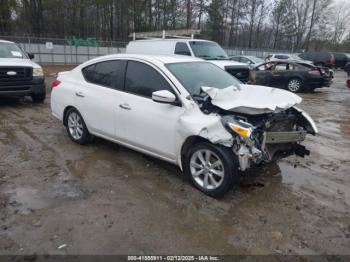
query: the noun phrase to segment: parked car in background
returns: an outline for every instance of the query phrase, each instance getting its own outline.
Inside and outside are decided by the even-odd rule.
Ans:
[[[334,52],[331,54],[333,54],[335,61],[335,63],[334,67],[338,69],[344,69],[347,63],[350,62],[350,58],[344,53]]]
[[[249,79],[249,67],[248,65],[230,60],[226,53],[218,43],[206,40],[192,39],[153,39],[151,40],[138,40],[129,42],[126,48],[126,53],[133,54],[141,54],[164,55],[170,56],[175,55],[180,55],[196,57],[207,60],[223,69],[244,83],[247,83]]]
[[[31,96],[32,100],[39,103],[45,101],[46,92],[44,74],[42,69],[39,65],[32,61],[34,55],[25,53],[19,46],[12,42],[0,40],[0,96],[14,96],[16,97]]]
[[[332,68],[335,66],[335,60],[333,54],[329,52],[321,52],[311,51],[309,52],[304,52],[298,55],[302,58],[302,59],[312,61],[314,65],[319,66],[325,67]]]
[[[330,86],[331,82],[331,78],[324,68],[317,67],[313,65],[296,61],[284,60],[286,61],[277,61],[267,62],[257,66],[251,72],[251,79],[250,83],[286,89],[294,93],[303,91],[308,90],[313,90],[317,88],[321,88],[325,86]]]
[[[252,68],[257,65],[265,62],[264,60],[255,56],[230,56],[230,59],[235,61],[247,64]]]
[[[143,153],[178,165],[193,185],[206,194],[215,197],[222,196],[239,183],[241,172],[255,166],[263,166],[270,162],[295,154],[302,157],[310,153],[301,143],[307,134],[317,135],[317,126],[308,114],[294,106],[303,101],[300,97],[284,90],[278,90],[267,87],[244,85],[231,75],[210,62],[197,58],[181,56],[164,57],[160,56],[120,54],[96,58],[85,63],[68,72],[59,73],[57,80],[53,84],[51,99],[52,114],[62,121],[71,140],[79,144],[85,144],[91,141],[92,136],[98,136],[126,146]]]
[[[300,57],[299,58],[299,54],[269,54],[265,59],[266,63],[268,61],[279,61],[283,60],[283,61],[287,60],[298,61],[305,63],[309,63],[311,64],[314,62],[307,60],[305,60]]]

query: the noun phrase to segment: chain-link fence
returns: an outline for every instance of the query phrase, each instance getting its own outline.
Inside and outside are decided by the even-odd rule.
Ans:
[[[127,42],[107,41],[102,41],[91,38],[83,39],[75,37],[65,38],[67,39],[49,38],[26,37],[8,36],[0,36],[0,39],[7,40],[15,42],[22,47],[22,49],[29,53],[33,53],[35,56],[34,60],[41,64],[79,64],[91,59],[99,56],[111,54],[124,53]],[[263,58],[272,53],[289,53],[285,50],[261,49],[233,48],[226,47],[225,50],[229,56],[238,55],[251,55]]]
[[[41,64],[79,64],[93,58],[104,55],[120,53],[125,52],[126,42],[106,41],[100,41],[92,38],[84,39],[73,37],[64,39],[50,38],[21,37],[11,36],[0,36],[0,39],[16,42],[23,50],[29,53],[33,53],[35,56],[34,60]]]
[[[255,49],[243,48],[235,47],[233,48],[227,47],[225,48],[224,48],[226,52],[229,56],[238,56],[242,55],[247,56],[254,56],[262,58],[266,58],[269,54],[288,54],[291,52],[287,50],[273,49]]]

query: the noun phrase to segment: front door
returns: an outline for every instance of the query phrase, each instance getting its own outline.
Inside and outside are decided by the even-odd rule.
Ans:
[[[117,117],[117,135],[118,139],[135,147],[143,149],[171,160],[176,160],[176,142],[178,130],[178,123],[180,116],[184,113],[184,108],[178,105],[164,104],[152,101],[152,92],[162,90],[168,90],[176,95],[176,93],[170,84],[160,72],[150,65],[142,62],[134,61],[129,61],[127,67],[125,79],[125,92],[121,92],[120,97],[119,111]]]

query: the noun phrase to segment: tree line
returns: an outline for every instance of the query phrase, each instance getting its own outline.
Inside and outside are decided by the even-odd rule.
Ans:
[[[100,40],[129,41],[131,32],[143,32],[160,30],[183,29],[201,29],[200,37],[214,40],[225,46],[232,46],[252,48],[265,48],[286,49],[294,51],[313,49],[334,49],[350,51],[350,32],[349,28],[350,6],[347,0],[335,3],[331,0],[1,0],[0,13],[0,35],[9,35],[65,38],[73,36],[84,38],[95,38]]]

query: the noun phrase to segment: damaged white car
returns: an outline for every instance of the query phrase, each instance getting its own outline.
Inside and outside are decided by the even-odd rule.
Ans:
[[[294,106],[302,101],[299,96],[283,90],[260,86],[244,85],[225,71],[209,62],[189,57],[167,57],[125,54],[100,57],[89,61],[68,72],[59,73],[57,80],[52,85],[51,104],[53,115],[60,119],[66,127],[69,137],[76,143],[85,144],[91,141],[93,136],[101,137],[150,155],[178,165],[184,172],[194,186],[208,195],[215,197],[221,197],[234,186],[238,184],[242,172],[253,166],[259,166],[293,154],[300,156],[308,155],[309,151],[300,144],[307,134],[316,135],[317,129],[314,122],[306,113]]]

